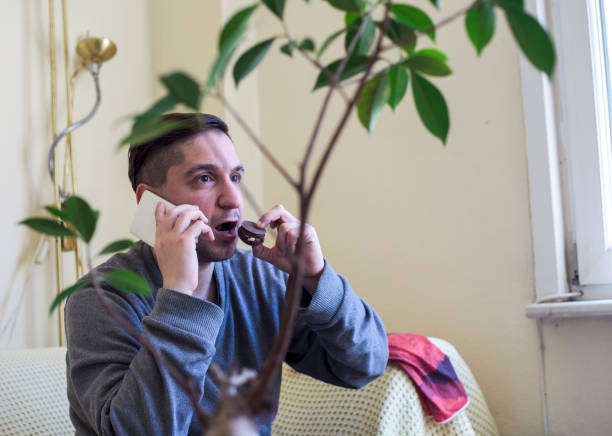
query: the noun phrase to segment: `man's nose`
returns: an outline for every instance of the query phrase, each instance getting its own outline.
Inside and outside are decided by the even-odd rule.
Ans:
[[[223,184],[222,189],[218,198],[218,203],[219,207],[227,209],[236,209],[241,207],[242,201],[242,195],[238,184],[230,180],[226,180]]]

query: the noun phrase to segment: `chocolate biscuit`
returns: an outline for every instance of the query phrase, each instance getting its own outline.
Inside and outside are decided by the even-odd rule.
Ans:
[[[265,238],[266,230],[256,227],[255,223],[250,221],[243,221],[241,225],[238,230],[238,235],[242,241],[246,244],[251,246],[255,246],[259,245],[263,243]]]

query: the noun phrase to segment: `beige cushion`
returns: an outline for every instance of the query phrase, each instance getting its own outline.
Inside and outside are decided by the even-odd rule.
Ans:
[[[385,374],[360,390],[346,389],[326,384],[295,371],[284,364],[279,410],[272,427],[273,435],[383,435],[387,436],[410,435],[498,435],[497,428],[477,383],[470,370],[454,347],[446,341],[430,337],[432,342],[448,355],[470,399],[468,406],[450,421],[444,424],[438,424],[426,415],[420,404],[417,393],[410,379],[402,370],[392,365],[388,366]]]
[[[478,385],[467,365],[452,345],[440,339],[430,338],[450,359],[470,398],[468,407],[448,423],[439,425],[425,415],[413,385],[407,375],[395,366],[389,366],[384,375],[360,390],[345,389],[326,384],[299,373],[284,364],[279,412],[272,426],[273,435],[383,435],[387,436],[410,435],[498,435],[497,428]],[[0,435],[70,435],[75,433],[69,418],[66,391],[65,348],[45,348],[41,349],[0,351]]]
[[[0,435],[74,435],[74,430],[69,417],[69,408],[66,391],[66,368],[65,359],[66,349],[57,347],[35,349],[0,351]]]

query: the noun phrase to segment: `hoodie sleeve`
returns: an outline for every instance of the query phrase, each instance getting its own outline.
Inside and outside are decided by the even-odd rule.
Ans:
[[[69,298],[65,309],[69,395],[71,402],[71,414],[78,434],[94,432],[100,435],[131,434],[165,435],[170,434],[187,434],[192,418],[193,408],[187,395],[177,384],[164,367],[160,366],[152,354],[115,321],[104,307],[94,289],[83,289]],[[149,339],[167,360],[183,374],[190,374],[203,396],[205,377],[215,351],[215,342],[223,317],[223,311],[214,304],[168,289],[159,289],[151,313],[141,318],[138,313],[147,313],[140,305],[145,305],[145,301],[139,297],[108,290],[103,291],[114,311]]]
[[[388,358],[387,336],[381,320],[372,308],[354,293],[348,281],[342,276],[336,273],[326,261],[325,266],[316,291],[306,306],[300,309],[291,345],[286,360],[293,367],[297,370],[319,379],[339,386],[359,388],[381,375],[385,370]]]

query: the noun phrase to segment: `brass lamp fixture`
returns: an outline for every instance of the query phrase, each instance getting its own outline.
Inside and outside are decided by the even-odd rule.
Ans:
[[[50,147],[48,159],[49,172],[52,180],[54,192],[54,204],[56,208],[61,209],[62,204],[68,195],[77,195],[75,160],[71,133],[92,119],[99,107],[101,99],[99,80],[99,73],[102,64],[113,58],[117,50],[116,45],[108,38],[85,37],[77,43],[76,51],[80,59],[80,63],[71,76],[69,59],[66,0],[61,0],[63,40],[63,50],[65,77],[67,121],[68,127],[58,134],[56,127],[56,91],[57,85],[56,72],[55,33],[55,9],[54,0],[48,0],[49,8],[49,40],[51,91],[51,126],[53,142]],[[96,93],[96,98],[93,108],[85,117],[73,124],[72,117],[72,110],[74,82],[77,75],[84,70],[89,71],[93,77]],[[63,289],[63,252],[74,252],[75,258],[75,280],[82,276],[82,268],[79,245],[76,238],[55,238],[56,286],[58,295]],[[56,150],[58,145],[65,137],[66,142],[63,171],[63,188],[60,184],[60,175]],[[58,329],[60,346],[64,344],[62,311],[58,309]]]
[[[107,38],[93,38],[89,37],[81,40],[77,45],[76,51],[82,59],[84,65],[95,64],[101,64],[111,59],[117,52],[116,46],[112,41]]]
[[[74,80],[77,75],[84,69],[88,70],[92,75],[94,81],[96,93],[96,100],[92,109],[84,118],[70,125],[65,129],[59,133],[51,145],[49,153],[49,172],[52,180],[55,182],[54,172],[55,158],[55,151],[58,144],[64,137],[83,125],[93,118],[99,107],[101,100],[101,95],[99,83],[99,73],[102,64],[113,57],[117,52],[116,46],[109,38],[90,37],[80,40],[76,49],[77,53],[81,58],[81,62],[73,74],[71,80],[70,87],[73,88]],[[58,185],[59,195],[63,201],[67,195],[62,187]],[[72,105],[71,101],[68,105]]]

